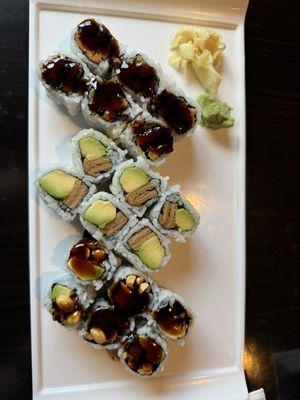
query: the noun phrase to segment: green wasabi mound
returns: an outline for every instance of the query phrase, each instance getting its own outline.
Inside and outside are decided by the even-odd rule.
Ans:
[[[225,102],[216,99],[214,94],[204,93],[198,97],[198,102],[202,110],[201,119],[201,125],[210,129],[216,130],[224,128],[229,128],[233,126],[235,121],[231,114],[232,108]]]

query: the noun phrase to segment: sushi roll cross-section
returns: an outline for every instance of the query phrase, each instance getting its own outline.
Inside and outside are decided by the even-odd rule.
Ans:
[[[167,355],[168,352],[166,342],[156,334],[150,332],[148,328],[145,326],[138,329],[136,333],[121,346],[118,352],[119,359],[127,370],[135,375],[144,376],[154,376],[163,370]]]
[[[141,95],[143,99],[151,99],[155,98],[159,85],[159,78],[154,68],[145,61],[142,55],[136,54],[135,56],[128,58],[122,58],[117,62],[115,64],[115,76],[118,82],[124,86],[129,92],[135,98],[139,97],[140,102]]]
[[[163,334],[167,338],[173,340],[181,340],[188,334],[190,327],[194,319],[192,311],[186,306],[183,299],[178,294],[166,289],[160,289],[158,296],[158,300],[153,309],[152,317],[155,322],[158,331]]]
[[[121,134],[120,139],[123,146],[128,150],[129,154],[135,158],[141,155],[150,166],[158,166],[165,161],[166,156],[173,151],[173,139],[172,130],[164,123],[160,120],[151,116],[148,112],[143,112],[132,121]]]
[[[77,290],[69,287],[65,285],[58,283],[54,283],[51,289],[51,298],[52,302],[50,310],[53,320],[59,323],[70,327],[74,327],[78,326],[81,321],[83,313],[83,308],[80,302],[77,294]]]
[[[105,192],[98,192],[87,202],[81,214],[80,219],[83,226],[93,237],[102,242],[110,248],[113,247],[117,238],[123,237],[122,233],[125,228],[129,229],[133,225],[135,224],[136,219],[126,206],[122,205],[113,195]]]
[[[197,109],[192,105],[188,103],[186,99],[182,96],[178,96],[164,89],[156,98],[150,106],[150,111],[152,111],[154,115],[161,117],[168,125],[171,128],[175,135],[175,137],[179,137],[185,134],[194,128],[197,121]]]
[[[117,262],[114,255],[110,252],[101,244],[96,240],[92,238],[83,238],[83,239],[74,244],[70,252],[67,264],[67,267],[82,284],[93,284],[98,289],[100,289],[107,279],[110,279],[116,268]]]
[[[110,139],[102,133],[93,129],[82,129],[72,140],[72,155],[74,164],[79,171],[83,174],[86,180],[98,184],[106,181],[112,174],[116,168],[124,159],[127,151],[121,149]]]
[[[199,224],[200,218],[198,213],[191,203],[179,192],[180,188],[179,186],[172,186],[152,209],[149,214],[150,218],[155,226],[163,233],[169,236],[173,236],[177,242],[185,242],[187,237],[191,236],[196,230]]]
[[[170,257],[169,246],[169,242],[148,220],[142,219],[136,226],[132,228],[124,238],[121,243],[116,246],[116,251],[124,257],[137,268],[146,272],[156,271],[167,264]]]
[[[145,162],[142,157],[138,157],[137,161],[132,160],[128,160],[119,165],[114,174],[110,188],[113,194],[123,202],[124,201],[132,211],[140,217],[142,217],[146,210],[159,199],[166,188],[168,178],[152,171]]]
[[[132,325],[130,319],[118,313],[116,310],[103,300],[97,302],[87,310],[87,320],[80,334],[84,340],[92,344],[97,348],[105,348],[112,349],[117,348],[124,337],[126,337],[130,330]]]
[[[118,41],[113,36],[106,26],[92,18],[88,18],[79,23],[72,35],[71,42],[71,46],[74,52],[86,62],[93,72],[97,73],[98,75],[102,77],[106,75],[112,67],[113,59],[120,56],[120,49]]]
[[[88,85],[88,81],[84,77],[84,70],[81,64],[76,62],[69,57],[62,55],[58,54],[51,59],[43,63],[41,69],[41,77],[43,81],[54,89],[56,89],[68,94],[71,93],[77,93],[82,94],[87,89]]]
[[[73,171],[63,167],[54,168],[44,174],[38,178],[37,183],[40,194],[48,206],[64,219],[69,220],[74,219],[82,203],[95,191],[95,187],[85,181]]]
[[[131,316],[149,311],[155,295],[156,287],[151,279],[132,267],[120,267],[111,285],[108,290],[108,295],[112,304],[113,304],[116,310],[125,315]]]
[[[81,103],[83,99],[84,92],[88,89],[93,76],[89,71],[85,64],[78,58],[71,54],[57,52],[40,63],[40,79],[48,94],[57,104],[65,106],[71,115],[75,115],[81,111]]]

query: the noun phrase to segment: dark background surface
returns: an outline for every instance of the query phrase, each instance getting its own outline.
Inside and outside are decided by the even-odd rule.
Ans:
[[[282,400],[295,400],[300,398],[300,391],[295,374],[299,373],[299,352],[278,353],[300,347],[300,294],[299,209],[300,199],[299,158],[300,136],[300,99],[299,74],[300,70],[298,37],[299,29],[299,0],[251,0],[246,21],[246,88],[247,110],[247,296],[245,364],[250,391],[264,386],[268,400],[278,399],[278,389]],[[1,317],[0,332],[0,392],[5,400],[31,399],[31,378],[29,312],[27,208],[27,85],[28,7],[27,0],[0,0],[0,39],[1,61],[0,76],[1,88],[0,103],[1,151],[0,186],[1,224],[0,313]]]

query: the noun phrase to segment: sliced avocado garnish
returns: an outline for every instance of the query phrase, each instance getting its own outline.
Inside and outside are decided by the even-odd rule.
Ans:
[[[120,177],[120,183],[123,189],[126,193],[130,193],[139,188],[145,184],[150,181],[150,177],[141,169],[137,167],[133,166],[135,167],[130,167],[126,168]]]
[[[191,230],[193,229],[195,225],[195,221],[192,215],[189,211],[184,208],[180,208],[176,210],[175,219],[175,221],[179,231],[184,231]]]
[[[96,139],[91,137],[87,137],[79,140],[79,145],[82,156],[84,158],[91,160],[104,156],[107,154],[107,150],[105,146],[104,146]]]
[[[70,258],[68,262],[68,267],[77,275],[79,279],[84,280],[95,280],[100,278],[106,270],[104,266],[100,265],[93,264],[91,261],[79,258],[75,256],[74,257]]]
[[[86,211],[84,217],[85,219],[91,223],[96,225],[101,229],[103,229],[107,224],[115,219],[117,211],[116,208],[110,201],[96,200]]]
[[[158,238],[157,236],[154,236],[149,239],[143,243],[141,245],[136,251],[143,263],[153,270],[160,268],[162,262],[165,256],[165,250]]]
[[[40,179],[39,183],[42,189],[50,195],[57,199],[63,199],[67,197],[71,192],[74,186],[76,179],[77,178],[64,172],[60,170],[53,170],[48,174],[44,176]]]
[[[52,288],[51,295],[51,299],[54,300],[59,296],[63,295],[64,296],[70,297],[71,293],[72,293],[72,289],[71,289],[66,286],[59,284],[55,284]]]

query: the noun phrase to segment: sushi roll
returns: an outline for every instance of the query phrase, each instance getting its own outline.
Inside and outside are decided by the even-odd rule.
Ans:
[[[52,319],[62,325],[72,329],[80,327],[83,321],[85,311],[94,300],[96,294],[95,291],[90,288],[84,288],[73,281],[71,275],[66,275],[55,280],[47,290],[45,294],[44,303],[45,306],[52,316]]]
[[[104,192],[98,192],[90,198],[90,199],[85,205],[81,212],[80,219],[82,226],[97,240],[105,244],[110,250],[114,247],[117,241],[121,240],[131,227],[136,224],[136,217],[131,212],[126,205],[123,204],[111,194]]]
[[[96,184],[106,181],[112,174],[116,168],[124,159],[127,152],[121,149],[111,140],[105,135],[92,129],[84,129],[77,134],[72,140],[72,150],[73,162],[75,166],[80,172],[86,180]]]
[[[111,192],[122,202],[125,202],[137,216],[142,217],[147,209],[152,205],[157,202],[166,189],[168,178],[152,171],[147,165],[142,157],[138,157],[137,161],[132,160],[128,160],[119,165],[114,174],[112,180],[110,187]]]
[[[72,246],[66,266],[69,273],[71,272],[76,279],[83,285],[93,285],[97,291],[106,283],[106,281],[111,279],[117,267],[117,260],[113,253],[107,249],[95,239],[91,238],[83,238]]]
[[[136,117],[142,110],[138,105],[134,103],[130,95],[124,92],[120,84],[112,80],[103,80],[99,77],[94,79],[85,94],[82,103],[82,114],[86,121],[90,126],[102,131],[112,138],[117,138],[130,121]]]
[[[124,315],[131,316],[138,314],[148,313],[151,310],[156,298],[158,291],[158,287],[155,281],[151,277],[132,267],[125,267],[123,266],[118,269],[109,288],[107,293],[111,303],[114,305],[115,309]]]
[[[151,330],[151,329],[147,324],[137,329],[137,330],[134,334],[129,337],[125,343],[121,345],[117,353],[122,364],[127,371],[139,376],[148,377],[157,375],[164,370],[166,360],[168,353],[168,349],[166,341],[161,337]]]
[[[99,349],[113,350],[119,347],[122,342],[126,340],[128,336],[134,329],[134,319],[130,318],[119,313],[103,299],[98,299],[87,311],[86,316],[86,320],[83,327],[80,331],[79,334],[82,339],[92,345],[94,348]]]
[[[71,115],[75,115],[81,111],[81,104],[84,92],[88,89],[92,76],[92,75],[82,61],[75,56],[70,54],[57,52],[50,56],[44,61],[40,61],[40,79],[48,94],[56,103],[65,107]]]
[[[157,271],[166,265],[171,256],[169,249],[169,240],[164,237],[151,223],[148,219],[143,219],[134,226],[116,246],[114,249],[131,263],[138,269],[147,273],[154,271]]]
[[[156,329],[166,338],[171,340],[182,341],[182,339],[186,337],[194,320],[194,316],[190,308],[187,307],[183,299],[178,294],[166,289],[160,289],[157,301],[153,308],[152,316]]]
[[[71,34],[71,51],[79,57],[90,69],[95,74],[103,78],[108,75],[112,67],[114,59],[120,57],[120,46],[117,40],[110,32],[106,26],[92,18],[88,18],[79,23],[75,29]]]
[[[145,111],[135,118],[120,135],[120,142],[128,151],[130,155],[136,159],[138,156],[142,156],[145,161],[149,166],[156,167],[162,164],[166,159],[168,154],[173,151],[173,141],[172,130],[164,123],[160,120],[151,116],[148,112]]]
[[[132,97],[136,101],[141,105],[147,104],[151,100],[155,99],[160,83],[160,76],[162,75],[162,71],[159,65],[144,54],[133,54],[126,54],[119,58],[121,59],[115,61],[113,76]]]
[[[166,80],[166,83],[161,85],[156,98],[148,105],[148,111],[154,116],[165,122],[173,132],[174,140],[178,141],[193,134],[200,121],[200,110],[197,102],[187,98],[181,90],[171,81]]]
[[[40,196],[49,208],[50,208],[61,218],[67,221],[73,220],[80,211],[83,204],[96,192],[96,187],[83,179],[77,172],[65,165],[57,165],[41,173],[36,182],[36,186]]]
[[[179,192],[180,186],[176,185],[168,190],[165,194],[150,211],[149,216],[155,227],[160,230],[164,234],[174,237],[177,242],[185,242],[187,237],[191,236],[196,230],[200,222],[200,218],[198,213],[190,202]]]

